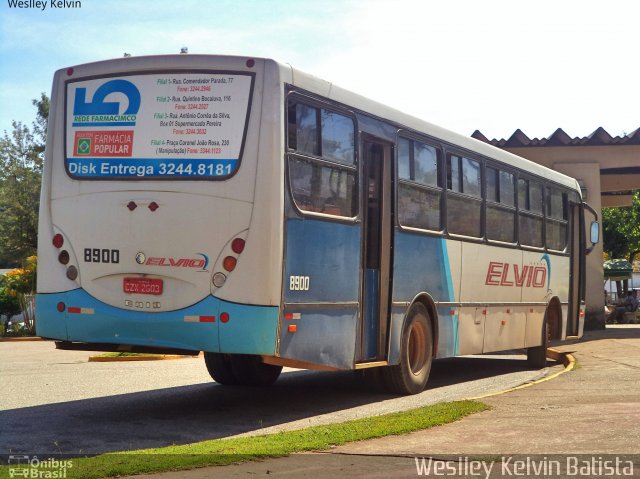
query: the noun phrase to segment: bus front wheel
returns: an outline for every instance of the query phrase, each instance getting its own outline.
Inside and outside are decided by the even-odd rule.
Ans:
[[[238,384],[238,381],[232,370],[232,356],[225,354],[205,352],[204,355],[205,363],[208,371],[213,380],[223,385],[233,385]]]
[[[257,386],[261,387],[270,386],[277,380],[282,370],[282,366],[278,366],[267,364],[262,362],[259,356],[251,355],[233,355],[231,364],[233,373],[239,384],[249,386]]]
[[[384,368],[380,371],[385,377],[385,382],[391,391],[400,394],[415,394],[424,390],[429,376],[432,361],[433,347],[433,333],[428,313],[424,305],[420,303],[414,303],[409,310],[403,332],[400,353],[400,364]]]

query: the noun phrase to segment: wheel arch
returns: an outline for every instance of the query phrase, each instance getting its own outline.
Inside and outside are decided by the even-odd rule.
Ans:
[[[561,301],[556,295],[549,300],[546,308],[544,321],[548,324],[548,333],[549,339],[554,340],[562,339],[562,326],[563,322]]]
[[[403,322],[403,331],[407,320],[408,314],[414,303],[421,303],[426,309],[428,314],[432,329],[433,342],[432,349],[432,355],[433,359],[437,356],[437,352],[439,340],[439,333],[437,309],[435,305],[435,302],[430,294],[425,292],[417,294],[407,308]]]

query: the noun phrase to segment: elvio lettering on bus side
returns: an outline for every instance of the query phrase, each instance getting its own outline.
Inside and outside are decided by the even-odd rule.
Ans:
[[[485,284],[491,286],[504,286],[529,287],[540,288],[544,287],[547,274],[546,268],[539,266],[534,266],[526,265],[522,267],[517,264],[513,264],[497,262],[490,262],[488,267]],[[513,273],[511,276],[509,273],[512,268]]]

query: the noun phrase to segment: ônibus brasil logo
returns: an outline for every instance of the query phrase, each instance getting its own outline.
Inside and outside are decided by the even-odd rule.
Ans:
[[[485,285],[492,286],[507,286],[524,287],[543,288],[546,286],[549,290],[551,275],[551,266],[550,257],[545,253],[538,261],[529,265],[524,265],[495,261],[489,262],[486,276]]]
[[[141,102],[140,92],[136,86],[129,81],[121,79],[114,79],[104,83],[95,90],[89,102],[87,98],[87,87],[77,87],[74,92],[73,117],[73,127],[94,126],[135,126]],[[84,154],[83,145],[78,144],[78,150],[80,154]],[[127,101],[123,103],[123,95]]]
[[[198,271],[207,271],[207,268],[209,261],[208,255],[201,253],[196,253],[196,256],[201,256],[201,258],[184,258],[162,257],[147,257],[143,252],[138,252],[135,257],[137,264],[143,264],[146,266],[156,266],[178,268],[189,268],[198,269]]]

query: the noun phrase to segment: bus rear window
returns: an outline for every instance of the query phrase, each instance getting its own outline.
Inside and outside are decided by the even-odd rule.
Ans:
[[[70,176],[77,179],[122,180],[166,179],[201,180],[224,179],[234,174],[241,161],[246,133],[253,86],[253,74],[233,72],[179,72],[173,71],[103,77],[67,82],[65,113],[65,167]]]

